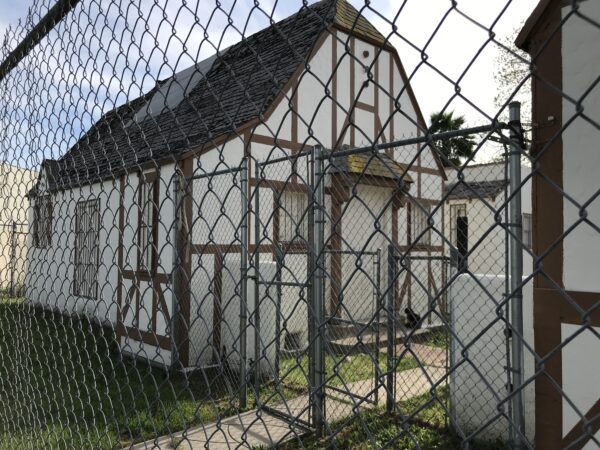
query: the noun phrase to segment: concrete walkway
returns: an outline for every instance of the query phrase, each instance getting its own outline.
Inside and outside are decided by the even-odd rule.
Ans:
[[[252,410],[210,424],[189,429],[183,437],[181,432],[170,436],[164,436],[153,441],[148,441],[134,446],[135,450],[148,449],[173,449],[178,442],[177,450],[192,449],[209,449],[213,450],[232,449],[249,449],[262,447],[267,448],[286,441],[299,438],[305,431],[299,427],[294,427],[284,420],[263,411]],[[396,402],[404,401],[428,392],[431,386],[425,373],[420,368],[416,368],[397,373],[395,378],[396,390]],[[331,423],[353,415],[353,407],[365,409],[372,405],[365,403],[358,404],[351,396],[329,389],[327,393],[327,419]],[[308,394],[287,401],[278,405],[274,409],[286,412],[300,419],[307,420]],[[348,384],[347,390],[357,396],[366,396],[375,393],[372,379]],[[445,374],[444,368],[427,366],[425,371],[434,383],[440,380]],[[385,404],[386,396],[386,389],[381,386],[378,399],[380,404]]]

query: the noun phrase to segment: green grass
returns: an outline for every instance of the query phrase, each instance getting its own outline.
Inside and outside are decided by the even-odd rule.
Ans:
[[[401,413],[388,414],[382,408],[365,409],[351,418],[330,425],[330,429],[326,433],[327,437],[320,440],[310,438],[303,442],[304,449],[315,450],[325,448],[340,448],[356,450],[365,450],[374,448],[412,449],[419,448],[426,450],[459,449],[463,448],[463,443],[461,438],[447,429],[446,424],[446,411],[443,405],[447,404],[447,387],[439,389],[438,400],[433,400],[428,393],[398,404],[397,409]],[[469,441],[470,448],[474,450],[503,450],[507,449],[506,445],[500,442]],[[297,443],[291,442],[282,446],[283,450],[291,450],[297,448]],[[411,416],[409,420],[404,420],[402,415]]]
[[[120,355],[113,331],[91,323],[84,319],[71,318],[26,306],[20,300],[0,298],[0,449],[31,448],[119,448],[204,423],[211,423],[219,417],[228,417],[238,412],[238,382],[231,373],[205,371],[186,377]],[[280,370],[282,383],[265,382],[261,388],[261,399],[272,404],[306,393],[308,361],[305,356],[299,359],[292,357],[282,359]],[[368,355],[358,354],[343,358],[329,355],[326,360],[328,384],[334,386],[364,380],[373,378],[373,362]],[[400,361],[397,371],[417,367],[416,360],[407,357]],[[247,407],[252,408],[254,399],[250,388]],[[379,360],[380,367],[385,368],[385,354]]]
[[[117,448],[203,423],[213,422],[217,417],[227,417],[237,412],[237,382],[230,373],[206,372],[186,378],[132,359],[122,358],[117,350],[114,333],[84,320],[73,319],[24,306],[19,301],[2,299],[0,307],[0,448]],[[277,394],[283,397],[298,394],[282,388]],[[264,386],[263,396],[273,395],[273,386]],[[248,405],[252,405],[253,399],[250,393]]]
[[[447,330],[438,328],[424,334],[417,336],[413,339],[415,343],[417,343],[425,345],[445,349],[449,349],[450,335]]]
[[[361,353],[347,356],[326,355],[325,359],[326,375],[326,381],[329,386],[339,386],[350,383],[373,379],[375,371],[375,361],[371,355]],[[279,373],[282,384],[297,389],[305,391],[308,386],[308,357],[304,355],[301,357],[286,357],[281,360]],[[397,364],[396,371],[398,372],[418,367],[418,364],[414,358],[406,356]],[[379,366],[382,372],[386,372],[386,355],[380,352],[379,362]]]

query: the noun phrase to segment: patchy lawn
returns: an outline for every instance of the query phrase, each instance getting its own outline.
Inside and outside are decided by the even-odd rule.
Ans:
[[[2,298],[0,302],[0,429],[0,448],[119,448],[215,420],[238,413],[238,383],[233,374],[222,371],[203,371],[190,376],[176,375],[142,362],[122,357],[118,351],[113,330],[103,328],[84,319],[70,318],[26,306],[19,300]],[[308,358],[304,356],[282,358],[280,371],[283,381],[277,392],[274,383],[265,383],[261,390],[261,398],[292,398],[307,391]],[[367,354],[358,354],[347,357],[326,356],[328,383],[333,386],[354,382],[373,378],[374,362]],[[398,364],[398,372],[418,366],[414,359],[405,356]],[[248,391],[248,407],[253,408],[252,389]],[[369,413],[370,421],[385,420],[374,413]],[[385,369],[385,354],[381,353],[379,365]],[[339,439],[355,439],[350,431]]]
[[[215,372],[204,372],[185,378],[131,359],[121,358],[116,347],[114,332],[95,325],[85,320],[74,319],[24,306],[20,301],[1,299],[0,304],[0,353],[0,448],[117,448],[196,425],[214,421],[217,416],[225,417],[237,413],[237,383],[230,374]],[[284,389],[281,395],[293,396],[298,394]],[[252,406],[253,400],[249,391],[248,405]],[[270,387],[266,386],[263,395],[268,395]]]
[[[417,336],[413,339],[415,343],[419,343],[425,345],[444,349],[448,349],[450,344],[450,334],[447,329],[443,328],[436,328],[424,334]]]
[[[366,380],[373,379],[375,375],[375,364],[374,355],[362,354],[355,354],[344,357],[340,355],[326,355],[325,359],[326,373],[326,381],[329,386],[341,386],[345,384]],[[301,389],[305,391],[308,386],[307,378],[308,374],[308,357],[304,355],[301,357],[287,357],[282,359],[280,363],[280,377],[283,384],[292,388]],[[410,356],[406,356],[401,359],[396,368],[397,373],[398,372],[418,367],[417,361]],[[386,373],[386,355],[380,352],[379,362],[379,366],[382,373]]]
[[[398,403],[398,413],[389,414],[382,408],[365,409],[351,418],[332,424],[326,433],[327,437],[321,440],[310,438],[303,442],[303,448],[314,450],[325,448],[340,448],[358,450],[378,448],[437,450],[456,450],[464,448],[462,439],[447,428],[446,423],[447,414],[444,406],[447,402],[447,388],[441,388],[439,392],[438,400],[432,400],[428,393],[403,402]],[[503,450],[508,449],[505,444],[498,442],[491,442],[471,441],[469,448],[473,450]],[[296,442],[290,442],[280,447],[284,450],[291,450],[299,447]],[[403,421],[402,416],[412,415],[409,421]]]

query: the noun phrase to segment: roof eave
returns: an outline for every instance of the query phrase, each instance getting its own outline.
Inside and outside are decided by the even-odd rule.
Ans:
[[[533,34],[542,18],[544,17],[547,10],[554,4],[560,4],[562,0],[540,0],[540,1],[526,21],[523,27],[519,33],[515,41],[516,46],[524,51],[529,52],[529,45]]]

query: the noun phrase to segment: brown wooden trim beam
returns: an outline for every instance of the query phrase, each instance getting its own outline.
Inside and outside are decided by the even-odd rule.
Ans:
[[[357,101],[355,107],[357,108],[355,109],[360,109],[371,113],[375,113],[376,111],[375,107],[366,103],[359,101]]]
[[[252,134],[249,140],[253,143],[265,145],[273,147],[285,149],[290,150],[294,152],[299,152],[303,150],[308,148],[308,146],[302,143],[297,143],[297,137],[291,141],[275,137],[256,134]]]
[[[170,274],[160,273],[150,274],[149,272],[145,271],[121,270],[123,279],[140,281],[149,282],[153,282],[157,284],[164,284],[168,282],[170,277]]]
[[[561,392],[554,384],[562,385],[562,354],[560,347],[562,341],[561,334],[560,304],[556,302],[557,294],[553,289],[534,289],[534,340],[536,354],[542,358],[549,358],[544,361],[543,372],[535,379],[535,409],[536,413],[535,424],[536,447],[541,449],[560,450],[562,439],[563,401]]]
[[[600,293],[592,292],[566,291],[565,295],[560,303],[561,322],[578,325],[582,325],[584,319],[581,314],[571,302],[570,300],[574,301],[582,310],[589,313],[589,319],[591,322],[591,326],[600,327]]]
[[[146,344],[166,350],[171,350],[171,339],[167,336],[159,335],[151,331],[146,331],[131,327],[126,326],[118,323],[116,331],[119,337],[124,337],[126,336],[136,341],[142,342]]]
[[[571,450],[581,450],[600,429],[600,399],[598,399],[588,411],[588,412],[584,414],[584,417],[577,422],[562,440],[562,448],[568,448]],[[588,425],[590,428],[589,432],[584,431],[584,418],[586,422],[591,422]]]

